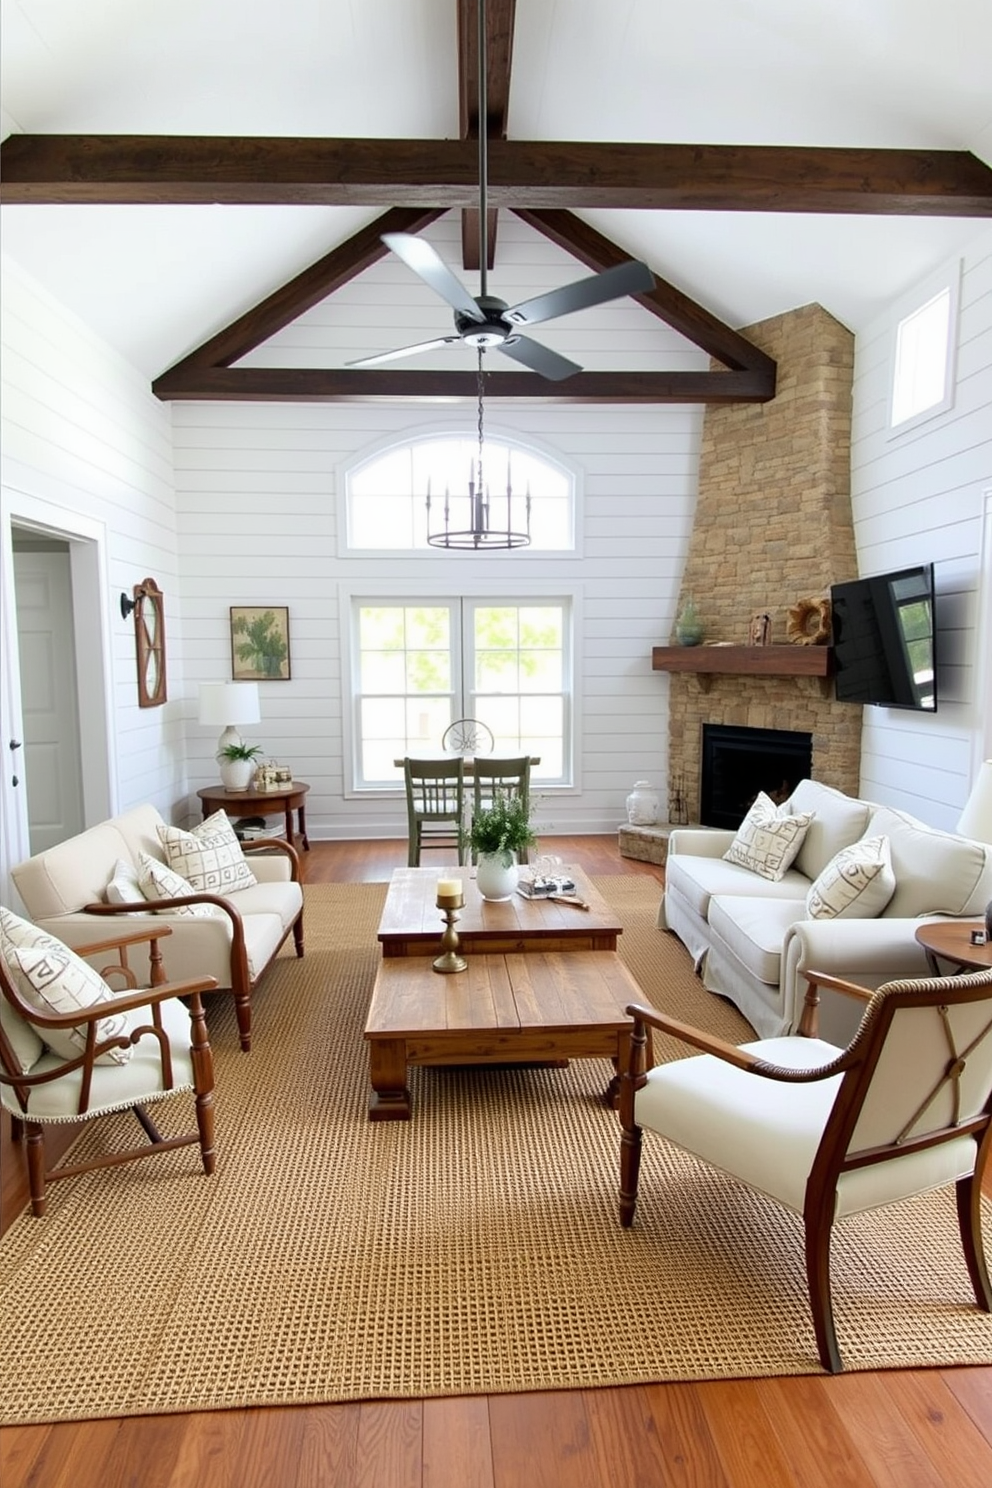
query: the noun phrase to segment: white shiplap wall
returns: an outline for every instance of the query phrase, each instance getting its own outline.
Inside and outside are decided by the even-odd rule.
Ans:
[[[251,735],[312,785],[306,816],[315,836],[348,838],[405,834],[405,810],[399,797],[355,797],[348,788],[344,766],[340,590],[365,586],[372,593],[384,580],[431,592],[513,590],[534,581],[579,586],[577,791],[543,795],[541,813],[548,830],[608,832],[625,818],[625,798],[636,778],[666,782],[667,682],[650,670],[651,647],[668,639],[694,509],[702,412],[700,407],[615,407],[505,404],[490,402],[486,428],[542,446],[578,473],[583,504],[583,550],[575,559],[530,554],[357,558],[339,556],[337,500],[342,471],[380,444],[430,428],[474,430],[475,408],[468,405],[177,404],[174,410],[175,460],[188,683],[230,677],[228,607],[232,604],[289,604],[293,678],[263,686],[263,722]],[[449,332],[451,312],[391,255],[246,359],[254,365],[340,365],[354,357]],[[708,358],[639,307],[623,301],[535,329],[535,336],[590,368],[663,367],[706,369]],[[489,286],[511,304],[588,272],[509,214],[501,214],[497,265]],[[214,780],[213,732],[190,723],[188,738],[191,786]],[[427,235],[456,267],[457,215],[436,223]],[[417,367],[473,365],[470,354],[453,347],[447,353],[416,359]],[[477,276],[461,275],[471,290]]]
[[[908,810],[936,826],[953,829],[968,793],[976,743],[988,703],[990,678],[979,674],[980,647],[977,632],[982,495],[992,484],[992,229],[985,228],[962,257],[959,337],[954,403],[949,410],[894,438],[888,438],[887,421],[892,345],[896,319],[908,309],[904,301],[860,332],[856,345],[852,455],[852,502],[860,573],[868,575],[931,560],[935,563],[938,631],[938,710],[935,716],[866,707],[862,755],[862,792],[867,796]]]
[[[117,771],[115,804],[119,810],[150,800],[166,815],[185,811],[187,789],[183,732],[183,645],[179,591],[170,412],[153,397],[144,378],[6,257],[2,269],[4,543],[9,543],[9,520],[38,509],[74,513],[105,530],[108,589],[103,598],[108,610]],[[142,710],[137,707],[134,625],[120,616],[119,595],[150,574],[159,582],[166,600],[169,701],[160,708]],[[100,707],[102,702],[82,690],[81,709]]]

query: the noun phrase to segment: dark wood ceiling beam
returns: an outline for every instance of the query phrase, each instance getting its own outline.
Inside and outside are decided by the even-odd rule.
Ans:
[[[228,325],[164,374],[165,378],[187,369],[228,366],[264,342],[387,254],[388,250],[381,240],[381,234],[387,232],[418,232],[442,215],[442,210],[395,209],[382,215]],[[161,377],[152,384],[157,392]]]
[[[349,402],[434,400],[458,398],[474,401],[477,395],[476,373],[362,369],[352,370],[189,367],[164,373],[153,386],[158,397],[167,401],[315,401]],[[486,378],[486,397],[570,404],[630,403],[634,404],[767,402],[774,396],[774,380],[757,371],[733,372],[584,372],[554,384],[533,373],[498,372]]]
[[[965,151],[532,141],[492,139],[489,154],[489,197],[492,208],[579,208],[941,215],[986,217],[992,214],[992,169]],[[5,203],[292,204],[471,207],[478,201],[477,152],[472,140],[233,138],[213,137],[12,135],[0,147],[0,200]]]
[[[513,31],[515,16],[515,0],[489,0],[486,9],[486,48],[487,140],[506,137]],[[478,18],[477,0],[458,0],[458,78],[460,139],[479,140],[479,106],[477,24]],[[463,269],[478,270],[480,266],[479,214],[477,208],[463,208],[461,217]],[[492,208],[487,213],[487,268],[494,269],[498,213]]]
[[[641,305],[729,368],[760,370],[771,376],[774,384],[776,365],[772,358],[668,282],[655,275],[656,282],[654,290],[634,297]],[[591,269],[598,271],[628,261],[632,256],[574,214],[562,211],[528,211],[518,209],[516,215]]]

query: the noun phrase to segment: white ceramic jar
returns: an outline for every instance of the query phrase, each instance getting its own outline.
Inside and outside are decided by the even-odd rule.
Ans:
[[[647,781],[637,781],[626,800],[628,820],[631,825],[650,825],[657,822],[659,810],[659,795]]]

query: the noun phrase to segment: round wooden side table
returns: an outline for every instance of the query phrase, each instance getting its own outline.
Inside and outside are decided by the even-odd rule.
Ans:
[[[196,792],[202,803],[202,811],[204,819],[218,810],[224,810],[231,817],[284,815],[286,840],[292,844],[294,840],[292,811],[297,810],[299,832],[304,850],[309,851],[305,820],[305,798],[310,788],[308,783],[294,781],[279,789],[262,792],[251,789],[243,791],[229,791],[221,785],[202,788]]]
[[[916,930],[915,937],[924,949],[932,974],[938,976],[946,974],[940,968],[939,961],[944,960],[956,966],[955,974],[992,968],[992,943],[973,945],[970,938],[972,931],[985,931],[985,919],[951,920],[927,922]]]

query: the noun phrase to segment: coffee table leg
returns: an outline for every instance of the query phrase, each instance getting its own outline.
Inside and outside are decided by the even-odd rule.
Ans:
[[[370,1121],[409,1120],[411,1115],[411,1098],[406,1082],[407,1065],[405,1040],[370,1039],[370,1076],[373,1092],[369,1105],[369,1117]]]

